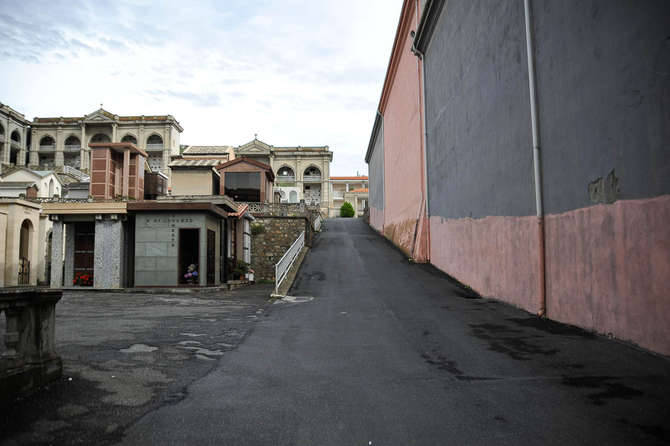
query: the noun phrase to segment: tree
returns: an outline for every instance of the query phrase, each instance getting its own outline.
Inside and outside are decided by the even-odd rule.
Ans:
[[[340,216],[350,218],[348,217],[353,217],[355,214],[354,208],[353,208],[352,204],[348,202],[344,202],[340,209]]]

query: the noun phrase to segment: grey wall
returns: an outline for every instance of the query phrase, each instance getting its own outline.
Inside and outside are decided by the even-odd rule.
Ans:
[[[380,210],[384,210],[384,164],[383,141],[383,119],[375,139],[373,151],[371,155],[368,167],[369,169],[369,207]]]
[[[427,153],[430,215],[454,218],[496,215],[531,215],[535,214],[531,137],[523,4],[523,0],[453,0],[444,8],[427,50],[425,59],[426,93]]]
[[[591,0],[534,1],[534,27],[536,35],[537,78],[543,164],[545,209],[549,214],[586,206],[598,202],[648,197],[670,193],[670,3],[666,0]]]
[[[599,0],[532,1],[542,159],[545,212],[554,213],[615,200],[654,197],[670,191],[670,1]],[[535,213],[523,4],[523,0],[453,0],[444,8],[426,53],[427,156],[431,215],[455,218],[495,215],[531,215]]]
[[[135,286],[176,286],[178,282],[178,274],[185,274],[178,269],[179,228],[200,228],[199,251],[200,262],[198,271],[201,285],[206,285],[206,215],[201,213],[142,213],[136,215],[135,240]]]

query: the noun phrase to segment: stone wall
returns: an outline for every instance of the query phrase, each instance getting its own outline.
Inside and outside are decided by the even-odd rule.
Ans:
[[[252,253],[251,260],[256,280],[274,280],[274,267],[302,231],[306,231],[305,238],[306,245],[311,246],[312,234],[310,220],[304,216],[278,216],[267,215],[263,216],[255,216],[256,220],[252,224]]]

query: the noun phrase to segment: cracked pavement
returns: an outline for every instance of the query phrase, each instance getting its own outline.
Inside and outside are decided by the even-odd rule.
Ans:
[[[238,346],[268,309],[268,298],[272,285],[256,285],[227,292],[204,294],[135,294],[67,291],[57,306],[56,343],[64,367],[62,379],[49,385],[5,410],[0,418],[0,445],[83,444],[113,444],[119,441],[125,429],[146,413],[161,406],[178,402],[188,394],[188,386],[212,371],[219,359]]]

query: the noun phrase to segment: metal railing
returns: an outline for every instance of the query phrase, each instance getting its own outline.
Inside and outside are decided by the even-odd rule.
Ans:
[[[146,151],[161,151],[164,149],[164,145],[162,144],[147,144],[146,147]]]
[[[275,266],[275,293],[276,295],[282,282],[286,277],[291,267],[304,246],[305,231],[302,231],[301,233]]]
[[[40,145],[37,149],[41,152],[54,152],[56,148],[56,146],[54,145]]]
[[[84,181],[85,182],[87,181],[91,178],[86,174],[77,169],[70,166],[65,165],[64,167],[63,165],[63,173],[66,174],[70,175],[76,178],[80,181]]]
[[[71,152],[78,152],[81,150],[81,146],[79,145],[65,145],[64,147],[64,151]]]
[[[321,182],[321,175],[304,175],[303,177],[303,181],[308,182]]]
[[[278,183],[295,183],[295,176],[291,175],[277,175],[275,178],[275,182]]]

